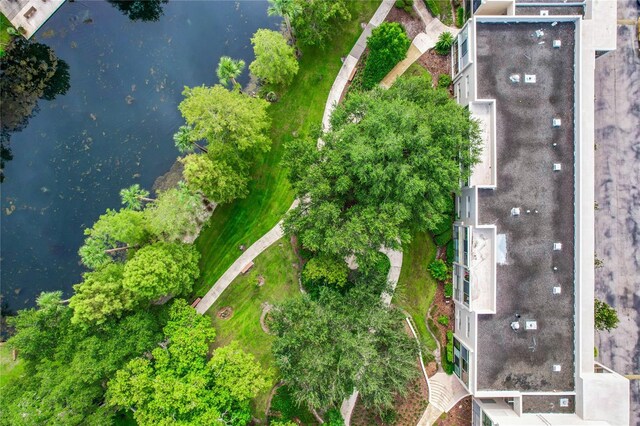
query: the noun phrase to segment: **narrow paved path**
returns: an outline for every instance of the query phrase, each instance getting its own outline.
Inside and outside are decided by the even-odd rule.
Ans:
[[[198,313],[203,314],[214,304],[217,299],[249,263],[253,261],[256,257],[281,238],[284,234],[281,220],[269,231],[247,249],[243,253],[224,273],[200,301],[196,307]],[[290,209],[297,206],[299,200],[295,200]]]

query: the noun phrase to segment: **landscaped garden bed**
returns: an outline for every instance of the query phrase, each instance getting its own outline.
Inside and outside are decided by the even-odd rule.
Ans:
[[[434,426],[451,426],[470,425],[472,421],[472,415],[471,396],[467,396],[456,404],[449,412],[444,414],[435,422]]]

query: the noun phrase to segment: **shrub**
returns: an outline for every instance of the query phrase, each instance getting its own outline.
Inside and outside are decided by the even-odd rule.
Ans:
[[[325,425],[330,426],[344,426],[344,421],[342,416],[339,410],[335,408],[333,408],[328,411],[327,412],[325,416]]]
[[[423,358],[423,362],[426,364],[431,363],[429,362],[435,361],[435,356],[432,352],[425,348],[423,348],[422,354]]]
[[[450,283],[446,283],[444,286],[444,293],[445,297],[450,298],[453,296],[453,285]]]
[[[465,22],[464,9],[461,7],[459,7],[456,12],[456,24],[458,28],[462,28]]]
[[[403,10],[408,13],[412,14],[413,12],[413,4],[414,0],[398,0],[394,3],[396,7]]]
[[[369,49],[369,54],[366,61],[363,78],[363,88],[368,90],[372,88],[382,80],[393,68],[397,63],[404,59],[411,43],[404,29],[400,24],[393,22],[385,22],[373,30],[371,35],[367,40],[367,45]]]
[[[452,238],[447,245],[446,252],[446,256],[447,260],[446,262],[449,267],[452,267],[455,255],[455,248],[454,243]]]
[[[454,42],[454,38],[452,34],[448,31],[440,34],[439,38],[434,47],[437,54],[444,55],[448,55]]]
[[[449,331],[448,330],[446,335],[447,339],[447,343],[446,347],[447,351],[446,353],[447,361],[451,362],[452,364],[454,360],[453,341],[453,332]]]
[[[438,17],[440,14],[440,10],[438,4],[435,0],[424,0],[424,2],[427,7],[431,13],[434,17]]]
[[[445,315],[440,315],[438,318],[438,323],[442,324],[444,326],[448,326],[449,324],[449,317]]]
[[[594,313],[595,321],[595,328],[598,330],[603,330],[610,331],[618,326],[619,320],[616,310],[606,303],[598,299],[595,299],[595,315]]]
[[[438,78],[438,87],[443,89],[447,89],[452,83],[452,79],[450,75],[446,74],[440,74]]]
[[[273,103],[277,101],[278,99],[276,93],[272,91],[270,91],[265,95],[265,99],[269,102]]]
[[[397,413],[393,408],[391,408],[383,411],[380,416],[384,424],[394,424],[396,423]]]
[[[428,268],[434,278],[439,281],[443,281],[447,279],[448,273],[448,268],[444,261],[437,259],[429,265]]]

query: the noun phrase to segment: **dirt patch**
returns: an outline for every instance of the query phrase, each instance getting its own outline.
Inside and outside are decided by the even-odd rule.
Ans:
[[[224,320],[230,319],[233,315],[233,309],[230,307],[222,307],[216,314],[217,317]]]
[[[418,58],[417,62],[429,71],[433,78],[434,84],[437,84],[437,80],[439,75],[444,74],[451,75],[451,56],[449,55],[443,56],[438,54],[432,49],[426,52]]]
[[[297,260],[298,260],[299,270],[302,270],[306,262],[306,260],[302,257],[301,252],[300,254],[301,249],[297,236],[293,235],[290,238],[290,242]]]
[[[420,32],[424,31],[425,27],[424,24],[415,11],[408,13],[404,10],[393,6],[385,20],[388,22],[396,22],[401,24],[405,29],[410,40],[413,40]],[[423,0],[415,0],[419,2]]]
[[[425,369],[429,378],[435,375],[438,371],[438,366],[436,361],[432,361],[425,365]]]
[[[435,426],[449,426],[470,425],[472,421],[472,411],[471,396],[468,396],[456,404],[446,415],[446,417],[440,419],[435,422]]]
[[[261,287],[265,284],[265,277],[262,275],[258,275],[257,280],[257,284],[260,288]]]

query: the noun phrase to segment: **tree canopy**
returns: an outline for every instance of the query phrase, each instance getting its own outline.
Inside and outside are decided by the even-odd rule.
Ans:
[[[304,45],[315,46],[319,46],[327,40],[335,30],[336,25],[349,20],[351,16],[346,6],[346,0],[340,0],[327,1],[323,0],[292,0],[295,4],[292,10],[296,11],[291,18],[291,22],[297,40]]]
[[[221,84],[227,86],[230,82],[233,88],[237,85],[236,78],[241,74],[245,67],[245,62],[242,60],[235,60],[230,57],[226,56],[222,56],[219,61],[218,66],[216,70],[216,74]]]
[[[148,221],[148,226],[153,234],[159,236],[162,240],[170,242],[179,242],[187,235],[194,233],[198,226],[198,216],[204,209],[202,198],[198,195],[190,191],[185,185],[181,185],[176,188],[169,189],[160,193],[157,199],[145,209],[145,216]]]
[[[251,40],[253,47],[255,56],[255,60],[250,64],[249,69],[254,75],[268,84],[281,85],[285,86],[289,84],[297,73],[299,68],[293,47],[289,45],[281,33],[266,29],[259,29],[254,35]]]
[[[140,311],[119,320],[111,319],[101,327],[89,329],[76,326],[71,322],[72,310],[61,302],[61,293],[43,293],[38,300],[38,308],[23,310],[8,321],[16,328],[16,333],[6,344],[17,349],[28,374],[10,382],[0,391],[0,425],[37,425],[41,424],[88,425],[109,424],[115,410],[104,405],[105,384],[126,361],[153,348],[162,337],[156,316],[148,311]]]
[[[595,329],[603,331],[610,331],[618,326],[619,320],[616,310],[609,305],[605,302],[595,298],[595,315],[594,313],[595,321]]]
[[[176,424],[245,425],[251,418],[248,402],[268,385],[268,376],[250,354],[245,353],[234,344],[215,350],[209,363],[207,359],[208,348],[215,336],[209,317],[200,315],[182,300],[176,300],[170,309],[168,322],[164,329],[165,344],[153,350],[150,357],[142,357],[131,360],[108,384],[108,405],[133,410],[136,422],[141,425]]]
[[[152,236],[143,212],[129,209],[123,209],[119,211],[107,209],[106,213],[100,216],[91,228],[87,228],[84,232],[87,237],[83,246],[78,250],[82,261],[89,268],[96,269],[114,261],[112,256],[132,247],[136,247],[149,241]]]
[[[212,159],[211,156],[192,154],[187,156],[181,160],[184,165],[184,169],[183,174],[186,180],[188,188],[192,191],[202,193],[204,197],[222,204],[230,202],[237,198],[244,198],[248,193],[248,186],[249,178],[244,161],[238,161],[234,164],[227,160],[236,156],[232,153],[226,157],[227,162],[223,159]]]
[[[417,375],[416,363],[417,345],[403,330],[404,317],[400,312],[383,308],[378,294],[372,294],[368,288],[360,286],[353,289],[345,296],[330,290],[321,291],[319,301],[314,301],[306,295],[277,306],[271,312],[270,329],[276,336],[273,348],[276,363],[284,380],[290,388],[296,402],[318,410],[338,406],[357,388],[366,407],[382,410],[391,408],[395,394],[405,392],[407,383]]]
[[[124,266],[122,285],[124,289],[135,294],[137,298],[148,301],[168,295],[176,296],[190,293],[195,280],[199,275],[199,253],[194,246],[177,243],[168,243],[160,241],[146,246],[138,250],[130,260]]]
[[[359,266],[367,268],[380,246],[399,247],[399,241],[409,241],[411,226],[421,230],[434,229],[445,217],[452,193],[459,190],[459,183],[469,176],[471,167],[479,158],[479,133],[477,123],[471,119],[468,111],[454,102],[445,91],[432,89],[429,81],[422,77],[400,78],[390,90],[377,89],[367,92],[353,94],[332,113],[330,130],[321,136],[325,146],[317,151],[315,141],[297,140],[289,146],[287,157],[291,181],[301,202],[298,207],[289,212],[284,223],[287,234],[297,234],[304,246],[310,250],[342,258],[355,253]]]
[[[194,140],[206,139],[210,145],[229,145],[241,152],[251,151],[266,152],[270,147],[270,141],[266,134],[269,129],[271,123],[266,111],[268,103],[261,99],[248,97],[237,91],[229,91],[218,85],[211,87],[202,86],[190,88],[186,87],[183,92],[185,99],[179,104],[179,108],[188,125],[192,128]]]
[[[124,287],[122,281],[124,268],[122,264],[113,263],[105,266],[95,271],[85,273],[81,284],[74,285],[74,295],[70,298],[69,305],[73,311],[72,323],[91,324],[102,324],[110,318],[119,318],[124,311],[131,310],[140,300],[137,295]]]

